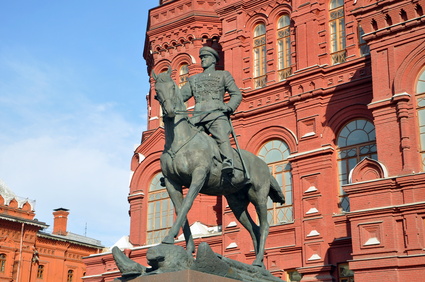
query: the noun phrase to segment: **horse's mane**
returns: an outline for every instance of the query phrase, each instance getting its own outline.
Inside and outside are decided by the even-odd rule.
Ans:
[[[161,83],[173,81],[169,73],[165,72],[161,73],[159,73],[156,78],[156,82],[159,83]]]

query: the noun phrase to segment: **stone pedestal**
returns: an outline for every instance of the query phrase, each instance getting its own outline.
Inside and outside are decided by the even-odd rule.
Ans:
[[[205,273],[197,271],[186,269],[188,270],[184,270],[176,272],[171,272],[159,274],[143,276],[138,277],[133,279],[125,280],[120,280],[116,279],[114,282],[122,281],[129,282],[197,282],[201,281],[216,282],[234,282],[239,280],[231,279],[215,275]]]
[[[166,281],[185,282],[211,281],[224,282],[238,281],[255,282],[282,282],[284,281],[274,276],[264,268],[250,265],[233,260],[214,253],[210,247],[206,242],[201,242],[198,247],[197,256],[196,260],[183,248],[179,246],[170,244],[161,244],[150,248],[147,253],[148,262],[153,268],[147,268],[133,261],[115,246],[112,251],[117,265],[123,276],[113,281],[116,282],[162,282]]]

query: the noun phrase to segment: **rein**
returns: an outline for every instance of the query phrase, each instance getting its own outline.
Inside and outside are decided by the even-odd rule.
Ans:
[[[202,131],[194,126],[192,127],[195,129],[194,134],[193,134],[182,144],[176,149],[173,150],[171,147],[166,151],[170,156],[173,160],[174,159],[176,154],[193,139],[196,135]],[[215,112],[224,112],[221,110],[215,109],[217,110],[203,111],[198,111],[178,110],[174,110],[174,114],[177,115],[187,115],[191,114],[194,117]],[[173,98],[169,97],[165,99],[158,99],[156,95],[155,99],[160,103],[163,108],[163,110],[165,109],[164,104],[171,99]],[[175,108],[176,104],[174,103],[173,103]],[[184,118],[187,120],[188,118],[189,117]]]
[[[175,150],[174,150],[170,147],[167,151],[167,152],[174,161],[174,159],[175,155],[186,145],[200,132],[200,130],[196,130],[192,136],[185,141],[180,147]]]

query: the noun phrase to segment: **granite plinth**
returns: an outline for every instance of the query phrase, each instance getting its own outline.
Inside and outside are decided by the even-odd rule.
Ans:
[[[114,282],[198,282],[202,281],[215,282],[235,282],[239,280],[237,280],[219,276],[201,272],[193,270],[189,269],[175,272],[170,272],[152,275],[141,276],[131,279],[125,279],[121,278],[119,279],[115,279]]]

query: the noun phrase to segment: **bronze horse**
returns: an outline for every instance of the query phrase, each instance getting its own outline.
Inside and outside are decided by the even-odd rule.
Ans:
[[[179,89],[171,77],[169,71],[156,75],[153,71],[152,75],[155,81],[156,98],[162,106],[165,135],[165,147],[160,159],[161,167],[167,190],[176,210],[177,218],[162,243],[167,244],[174,244],[174,240],[182,226],[186,242],[186,248],[188,252],[194,252],[194,244],[187,219],[187,214],[191,207],[196,196],[200,193],[217,196],[224,195],[231,209],[240,223],[246,228],[252,237],[256,258],[252,265],[263,266],[263,262],[266,238],[269,231],[269,225],[267,219],[267,204],[268,196],[275,202],[283,204],[285,200],[277,180],[272,176],[266,163],[255,155],[245,150],[240,151],[251,179],[247,181],[239,155],[234,149],[235,170],[232,177],[221,175],[221,158],[215,141],[205,133],[199,130],[189,122],[186,107],[180,95]],[[259,227],[253,220],[247,210],[249,203],[254,204],[259,220]],[[182,186],[189,188],[187,196],[183,198]]]

